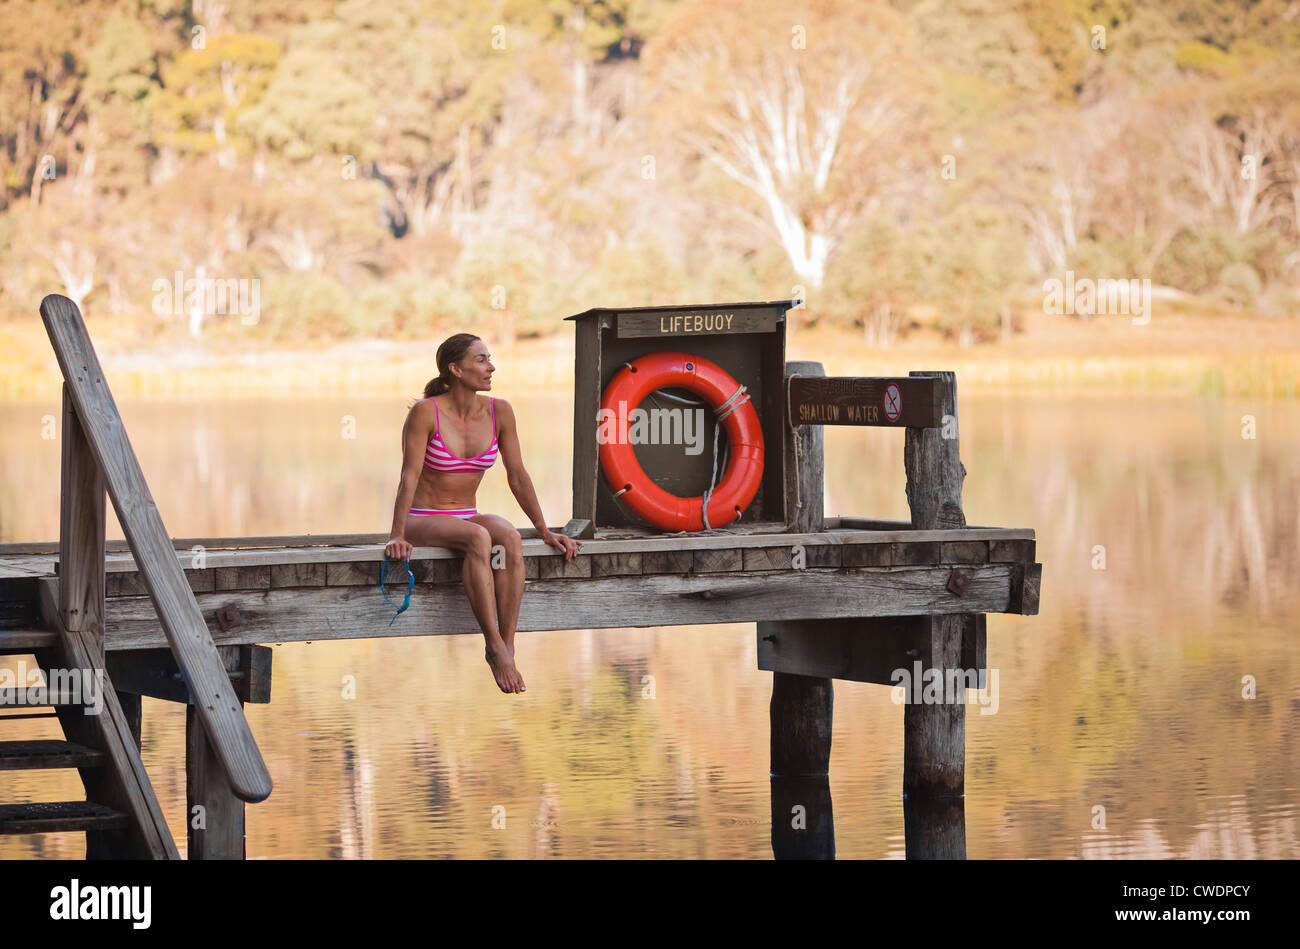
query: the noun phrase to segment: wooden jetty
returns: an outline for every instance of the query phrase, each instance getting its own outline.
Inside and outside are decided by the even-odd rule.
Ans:
[[[243,712],[243,704],[270,702],[270,643],[445,634],[481,635],[461,586],[462,557],[453,550],[418,547],[409,561],[417,584],[407,615],[391,627],[392,609],[377,592],[387,534],[170,539],[158,513],[79,313],[72,301],[51,294],[39,308],[64,376],[60,541],[0,545],[0,654],[30,655],[51,680],[63,669],[102,676],[103,713],[84,715],[85,697],[47,695],[34,712],[21,692],[0,695],[0,726],[13,729],[36,715],[56,716],[67,741],[0,740],[0,769],[76,767],[85,786],[85,801],[0,805],[0,834],[85,830],[88,857],[176,858],[178,853],[139,754],[142,695],[187,704],[187,816],[201,806],[204,821],[187,821],[189,859],[244,857],[244,806],[268,798],[273,784]],[[522,631],[756,622],[759,667],[774,672],[770,715],[774,845],[778,855],[832,855],[828,776],[834,678],[893,685],[895,669],[982,670],[986,667],[986,613],[1036,614],[1041,573],[1032,530],[966,526],[962,509],[955,378],[949,373],[915,373],[901,380],[826,380],[818,363],[789,362],[784,367],[780,450],[784,519],[738,523],[726,530],[675,535],[633,526],[595,527],[590,514],[597,502],[575,459],[575,517],[560,529],[585,541],[572,562],[522,528],[527,583],[517,628]],[[919,415],[847,413],[848,423],[903,426],[910,523],[823,514],[822,425],[843,421],[828,409],[889,387],[929,403]],[[904,705],[904,793],[914,807],[963,795],[965,690],[957,702]],[[792,800],[815,812],[803,834],[775,830]],[[952,819],[934,855],[964,856],[964,834]],[[105,541],[106,491],[127,538]],[[404,592],[406,573],[397,570],[389,592]]]

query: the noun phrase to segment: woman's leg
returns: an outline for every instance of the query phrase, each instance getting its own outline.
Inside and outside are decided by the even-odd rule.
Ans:
[[[512,659],[515,653],[514,644],[519,612],[524,589],[525,573],[522,552],[522,539],[517,529],[504,517],[491,514],[479,514],[467,520],[482,525],[489,533],[493,548],[504,548],[504,561],[493,572],[497,621],[500,635]]]
[[[411,515],[406,521],[406,539],[415,547],[442,547],[462,551],[464,555],[463,580],[472,611],[484,634],[486,643],[485,657],[501,690],[507,694],[526,691],[523,679],[513,663],[513,650],[503,641],[498,624],[495,593],[491,565],[491,536],[486,528],[469,520],[446,515]]]

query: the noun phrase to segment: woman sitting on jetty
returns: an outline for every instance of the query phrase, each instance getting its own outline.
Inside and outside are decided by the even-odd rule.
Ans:
[[[481,399],[476,393],[490,391],[493,367],[487,347],[479,336],[461,332],[445,340],[435,354],[439,375],[427,383],[423,399],[411,407],[403,431],[403,461],[390,539],[384,551],[391,559],[404,560],[414,546],[441,547],[464,551],[463,583],[474,615],[486,638],[485,657],[501,690],[507,694],[527,691],[514,662],[516,626],[524,588],[524,568],[520,533],[504,516],[477,512],[475,494],[485,471],[493,465],[499,449],[511,491],[544,540],[572,560],[581,544],[572,538],[548,530],[531,480],[522,461],[515,414],[507,400]],[[498,570],[492,570],[492,550],[498,546],[504,548],[504,566]],[[485,449],[472,454],[473,446],[487,445]]]

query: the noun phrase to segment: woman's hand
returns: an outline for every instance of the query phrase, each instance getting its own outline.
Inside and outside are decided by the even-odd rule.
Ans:
[[[556,548],[565,554],[565,561],[571,561],[576,555],[582,543],[566,535],[553,532],[545,528],[541,538],[549,545]]]
[[[401,561],[405,561],[414,547],[402,537],[391,537],[385,549],[385,554],[391,559]]]

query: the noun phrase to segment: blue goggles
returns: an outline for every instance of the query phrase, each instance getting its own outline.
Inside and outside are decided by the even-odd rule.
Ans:
[[[389,557],[385,554],[381,570],[381,593],[386,601],[397,610],[389,625],[390,627],[399,615],[409,608],[414,582],[414,578],[410,569],[408,553],[405,559],[405,565],[408,575],[407,588],[404,600],[399,607],[388,597],[386,590],[386,583],[389,564]]]

